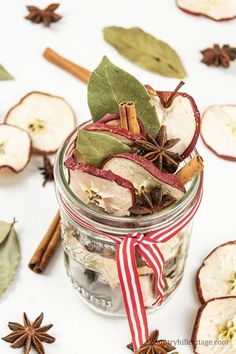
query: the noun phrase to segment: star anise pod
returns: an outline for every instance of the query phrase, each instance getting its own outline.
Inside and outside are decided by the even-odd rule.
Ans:
[[[29,20],[34,23],[39,23],[43,22],[44,26],[49,27],[52,22],[56,22],[60,20],[62,17],[56,13],[54,12],[59,6],[60,5],[56,3],[52,3],[54,4],[51,4],[46,8],[42,10],[35,6],[27,6],[29,13],[25,18],[28,20]]]
[[[53,169],[53,165],[52,165],[50,160],[46,154],[44,154],[43,157],[43,167],[39,167],[38,169],[43,172],[40,173],[42,174],[44,179],[43,186],[45,186],[48,181],[53,181],[54,179]]]
[[[167,140],[167,135],[166,126],[163,125],[160,129],[155,139],[150,136],[148,137],[148,141],[143,141],[139,140],[135,142],[135,144],[139,150],[138,154],[147,159],[153,162],[159,169],[169,173],[173,173],[176,171],[181,160],[179,154],[169,150],[176,145],[180,140],[179,138]]]
[[[176,199],[169,195],[164,193],[162,189],[157,187],[153,188],[150,192],[145,191],[145,187],[141,187],[141,190],[138,192],[137,197],[137,201],[129,210],[131,214],[131,215],[135,216],[148,215],[161,210],[168,207],[173,204],[176,200]]]
[[[158,330],[154,330],[151,334],[149,339],[142,345],[136,353],[137,354],[166,354],[172,352],[176,349],[175,347],[171,345],[168,341],[164,340],[158,340],[159,335],[159,331]],[[132,343],[128,345],[127,344],[128,349],[133,350],[134,352]]]
[[[212,48],[208,48],[200,52],[204,55],[203,56],[202,62],[209,66],[213,65],[217,67],[221,66],[227,69],[230,65],[230,61],[232,61],[236,59],[236,48],[225,45],[224,44],[222,48],[217,44],[215,44]]]
[[[32,347],[40,354],[45,354],[44,348],[41,342],[52,343],[55,341],[55,338],[46,333],[53,325],[52,324],[41,327],[42,322],[44,317],[43,313],[31,324],[26,314],[24,312],[23,317],[23,325],[13,322],[9,322],[8,327],[13,331],[9,335],[1,339],[7,342],[12,343],[11,345],[12,349],[24,347],[24,354],[28,354]]]

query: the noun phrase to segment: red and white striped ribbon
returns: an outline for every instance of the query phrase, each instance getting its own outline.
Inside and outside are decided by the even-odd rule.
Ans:
[[[199,194],[195,203],[187,213],[176,221],[169,225],[153,231],[145,235],[140,233],[131,233],[124,236],[113,236],[101,231],[75,213],[66,203],[61,195],[59,194],[60,201],[69,217],[85,228],[98,234],[112,239],[117,245],[117,265],[119,278],[122,291],[134,349],[136,351],[148,340],[149,335],[147,319],[137,268],[135,256],[135,250],[144,258],[153,271],[155,276],[155,288],[157,295],[156,304],[161,304],[163,300],[164,296],[165,285],[163,271],[165,261],[157,243],[165,243],[179,233],[193,218],[201,202],[202,196],[202,177],[199,189]]]

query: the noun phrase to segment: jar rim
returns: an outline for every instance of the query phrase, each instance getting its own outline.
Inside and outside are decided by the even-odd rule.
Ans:
[[[79,208],[80,213],[84,211],[86,215],[91,214],[95,220],[99,219],[101,224],[102,220],[117,223],[134,223],[140,222],[144,224],[155,222],[155,224],[162,223],[164,219],[169,219],[173,213],[177,216],[189,206],[194,199],[200,185],[200,173],[190,181],[187,192],[179,200],[169,207],[164,209],[157,213],[152,214],[139,217],[131,216],[115,216],[96,209],[82,202],[73,192],[69,186],[68,181],[68,176],[66,177],[65,173],[67,170],[64,165],[65,157],[68,149],[74,142],[78,129],[79,129],[92,121],[87,121],[76,128],[67,138],[60,148],[56,157],[54,171],[56,186],[59,191],[75,208]],[[190,157],[197,155],[197,149],[194,150]]]

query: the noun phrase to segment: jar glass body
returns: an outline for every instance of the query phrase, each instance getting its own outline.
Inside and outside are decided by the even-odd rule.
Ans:
[[[97,229],[108,234],[122,237],[129,233],[136,232],[147,234],[151,231],[170,225],[185,215],[195,203],[199,195],[201,186],[199,175],[189,184],[187,192],[181,199],[172,206],[156,214],[139,217],[117,217],[103,213],[81,202],[70,189],[68,183],[68,172],[64,165],[64,161],[71,155],[76,135],[76,130],[66,141],[58,153],[55,164],[55,171],[56,191],[61,213],[62,235],[66,271],[74,287],[84,302],[96,311],[107,315],[118,316],[126,315],[118,274],[116,262],[116,243],[108,238],[79,225],[67,211],[66,205],[73,213],[91,224]],[[165,243],[159,243],[158,246],[165,260],[164,273],[166,286],[163,305],[179,284],[183,276],[188,250],[192,227],[192,220],[179,233]],[[148,311],[158,308],[155,304],[157,295],[155,291],[155,278],[152,270],[141,256],[136,252],[136,261],[145,307]],[[83,127],[87,123],[83,123],[79,128]]]

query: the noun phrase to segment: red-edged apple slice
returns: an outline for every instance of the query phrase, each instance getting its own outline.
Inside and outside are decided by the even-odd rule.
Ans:
[[[123,143],[129,146],[133,145],[133,143],[137,140],[146,140],[145,136],[141,134],[135,134],[130,131],[126,129],[121,128],[118,126],[102,123],[94,123],[96,124],[92,124],[86,125],[84,129],[88,131],[93,131],[105,133],[118,139]]]
[[[203,141],[208,148],[217,155],[222,158],[227,160],[236,161],[236,105],[212,105],[204,112],[201,124],[201,134]]]
[[[222,245],[213,250],[204,261],[197,274],[196,281],[197,291],[199,299],[203,303],[213,298],[223,297],[230,296],[236,296],[236,241],[232,241],[234,242],[229,242]]]
[[[120,117],[118,113],[113,113],[115,114],[107,114],[103,117],[97,121],[97,123],[102,124],[104,123],[105,124],[117,126],[120,126]],[[143,124],[141,120],[137,117],[138,123],[139,123],[140,131],[141,134],[145,134],[145,129]]]
[[[17,173],[21,171],[25,168],[28,163],[30,159],[32,148],[32,143],[29,134],[25,131],[17,127],[11,125],[5,124],[0,124],[0,168],[6,168],[10,169],[14,172]]]
[[[105,171],[101,169],[93,167],[87,164],[77,162],[71,157],[65,162],[65,166],[70,170],[70,187],[76,196],[82,201],[87,204],[91,204],[101,209],[110,214],[117,216],[126,216],[130,215],[129,208],[135,203],[136,199],[135,188],[131,182],[109,171]]]
[[[192,335],[192,343],[195,354],[236,354],[236,297],[230,297],[226,298],[222,297],[223,298],[213,299],[209,301],[200,308],[197,314]]]
[[[143,187],[148,192],[156,187],[162,187],[163,191],[164,192],[171,195],[174,199],[180,199],[185,192],[185,187],[175,175],[167,173],[161,171],[151,162],[137,155],[129,153],[123,153],[114,155],[104,163],[103,170],[111,171],[132,182],[135,188],[139,191]]]
[[[105,124],[117,126],[120,126],[120,118],[118,113],[109,114],[109,113],[107,114],[103,117],[98,120],[95,124],[97,123],[101,124]]]
[[[177,4],[180,9],[190,14],[200,16],[204,16],[212,19],[216,21],[221,21],[233,19],[236,15],[236,4],[235,0],[177,0]]]
[[[23,129],[28,131],[32,139],[33,145],[33,152],[38,153],[51,153],[56,152],[65,139],[75,127],[75,117],[71,108],[63,98],[40,92],[32,92],[22,98],[20,102],[9,110],[5,119],[5,122],[15,125]]]
[[[150,86],[146,85],[146,87],[150,94],[152,104],[154,105],[161,125],[165,125],[167,129],[167,133],[168,139],[173,139],[178,138],[181,140],[171,150],[179,154],[184,160],[193,151],[198,139],[200,131],[200,114],[196,104],[192,96],[178,91],[184,83],[182,80],[173,92],[159,91],[154,91]]]

